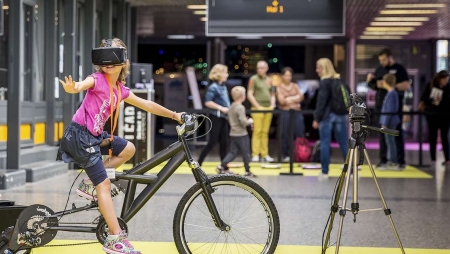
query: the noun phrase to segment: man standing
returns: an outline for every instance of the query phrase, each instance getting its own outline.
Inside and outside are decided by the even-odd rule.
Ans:
[[[395,61],[389,48],[385,48],[379,52],[378,57],[380,64],[380,66],[376,69],[374,74],[369,73],[367,77],[367,82],[370,88],[376,91],[376,100],[375,107],[377,113],[380,113],[386,93],[386,91],[380,87],[381,85],[382,79],[385,74],[391,74],[396,76],[396,83],[395,88],[398,92],[399,96],[399,115],[402,120],[403,112],[403,102],[404,92],[410,88],[409,76],[408,75],[405,68],[401,65],[395,62]],[[402,129],[402,122],[400,122],[396,129],[400,132],[395,138],[397,149],[397,159],[401,169],[405,169],[405,160],[404,141]],[[383,167],[387,162],[387,149],[384,136],[382,133],[379,140],[380,144],[380,162],[376,167]]]
[[[257,74],[252,76],[249,81],[248,86],[247,98],[251,104],[251,110],[273,110],[276,102],[275,97],[275,88],[272,84],[270,79],[267,75],[268,65],[266,61],[258,61],[257,66]],[[262,160],[266,162],[271,162],[275,160],[269,155],[268,148],[268,138],[272,117],[272,113],[253,113],[251,115],[254,121],[252,140],[252,161],[256,162],[260,160],[260,154]]]

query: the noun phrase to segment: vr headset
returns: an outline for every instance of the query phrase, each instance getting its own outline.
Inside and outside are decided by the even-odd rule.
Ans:
[[[112,39],[107,39],[106,42],[106,47],[104,47],[96,48],[92,49],[91,58],[92,56],[92,64],[101,66],[102,65],[120,65],[126,63],[127,59],[127,52],[125,48],[123,47],[112,47]]]

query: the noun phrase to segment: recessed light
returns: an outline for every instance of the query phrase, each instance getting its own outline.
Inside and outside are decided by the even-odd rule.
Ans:
[[[207,18],[205,17],[201,17],[200,20],[204,22],[208,21],[207,20]]]
[[[416,29],[413,27],[366,27],[366,31],[413,31]]]
[[[386,15],[401,14],[434,14],[439,12],[436,10],[382,10],[381,9],[380,14]]]
[[[444,4],[387,4],[386,7],[387,8],[395,9],[398,8],[443,8],[447,6]]]
[[[424,23],[420,22],[371,22],[370,25],[373,26],[420,26]]]
[[[6,6],[1,7],[4,9],[2,10],[9,10],[9,6],[6,5]]]
[[[190,9],[201,9],[199,10],[207,9],[207,5],[187,5],[187,8]]]
[[[168,35],[167,38],[170,39],[193,39],[195,38],[194,35]]]
[[[325,35],[317,35],[313,36],[309,36],[305,37],[307,39],[331,39],[332,37],[333,36]]]
[[[263,38],[261,36],[251,35],[247,35],[243,36],[238,36],[235,38],[240,39],[259,39]]]
[[[410,33],[406,31],[363,31],[364,35],[406,35]]]
[[[429,20],[429,18],[427,17],[377,17],[373,20],[379,22],[416,22],[414,21],[421,22],[425,22]]]
[[[193,14],[198,15],[206,15],[207,14],[206,10],[197,10],[193,12],[195,13]]]
[[[359,37],[361,38],[359,39],[400,39],[403,37],[401,36],[371,36],[363,35]]]

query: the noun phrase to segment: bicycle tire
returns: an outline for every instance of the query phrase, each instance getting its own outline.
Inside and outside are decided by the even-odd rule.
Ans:
[[[280,232],[280,225],[279,216],[275,205],[268,193],[256,183],[247,178],[231,175],[219,175],[215,176],[209,177],[210,183],[212,187],[223,185],[233,185],[233,183],[247,187],[245,189],[260,201],[260,203],[264,202],[269,210],[273,223],[271,239],[268,243],[265,248],[264,254],[270,254],[274,253],[278,243]],[[200,196],[203,191],[199,183],[197,183],[186,192],[180,201],[175,212],[173,223],[173,234],[175,243],[179,253],[182,254],[193,254],[185,241],[185,237],[183,227],[183,223],[190,206],[197,196]],[[252,191],[258,194],[262,200],[258,199]]]

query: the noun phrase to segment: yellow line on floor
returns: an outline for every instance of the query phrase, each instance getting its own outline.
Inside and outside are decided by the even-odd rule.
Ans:
[[[379,178],[411,178],[432,179],[432,176],[412,166],[408,166],[403,171],[383,171],[375,170],[376,176]],[[281,168],[263,168],[263,163],[250,163],[251,170],[254,174],[264,176],[275,176],[281,173],[289,173],[289,165],[285,163],[279,164]],[[320,169],[303,169],[298,163],[294,165],[293,173],[302,173],[306,176],[316,176],[320,173]],[[216,174],[216,168],[219,162],[203,162],[202,169],[208,174]],[[329,174],[330,177],[337,177],[342,173],[341,164],[331,164]],[[359,173],[362,178],[368,178],[372,177],[370,170],[368,165],[362,165]],[[176,174],[192,174],[186,162],[177,169]],[[164,164],[160,164],[148,173],[156,174],[161,170]],[[233,171],[242,175],[245,171],[243,167],[232,168]],[[125,169],[129,169],[133,166],[130,164],[124,164],[117,170],[120,171]]]
[[[93,254],[104,254],[100,244],[92,244],[90,245],[85,245],[65,247],[39,248],[33,250],[33,254],[61,254],[59,253],[72,254],[86,253]],[[132,242],[135,248],[139,250],[144,254],[179,254],[174,243],[164,242]],[[397,248],[380,248],[358,247],[347,247],[345,246],[340,248],[340,253],[343,254],[397,254],[402,252]],[[312,254],[321,252],[321,246],[304,246],[280,245],[276,249],[275,254],[292,254],[297,253]],[[405,252],[409,254],[449,254],[450,250],[426,249],[405,249]],[[91,241],[63,240],[54,240],[48,245],[81,243]],[[221,245],[218,245],[215,252],[213,254],[218,253],[222,250]],[[334,247],[327,250],[327,253],[334,253]]]

